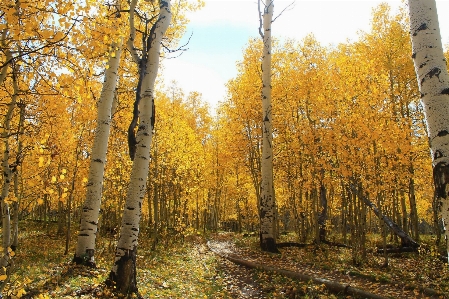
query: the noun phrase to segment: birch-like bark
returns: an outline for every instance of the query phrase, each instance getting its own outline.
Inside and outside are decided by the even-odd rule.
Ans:
[[[446,238],[449,238],[449,125],[449,76],[445,58],[443,52],[436,5],[435,0],[408,0],[410,19],[410,31],[412,43],[412,55],[424,109],[432,160],[434,183],[440,211],[445,227],[445,232]],[[449,256],[449,242],[447,250]]]
[[[271,85],[271,26],[273,15],[273,0],[265,4],[263,16],[263,34],[262,32],[263,44],[262,71],[262,110],[263,114],[262,141],[261,174],[260,209],[260,245],[262,250],[272,252],[277,252],[275,231],[276,217],[276,207],[274,194],[273,175],[272,122]]]
[[[0,266],[4,268],[8,266],[10,261],[9,247],[11,243],[10,241],[11,237],[10,211],[9,204],[5,201],[9,194],[9,190],[13,172],[9,165],[10,151],[9,141],[10,129],[10,125],[18,96],[19,89],[16,76],[16,67],[14,67],[12,75],[13,79],[13,92],[12,99],[9,105],[4,119],[2,136],[4,148],[2,163],[3,181],[0,200],[2,213],[2,239],[3,255],[0,261]]]
[[[97,109],[97,122],[88,177],[88,181],[86,187],[86,197],[83,205],[80,223],[80,227],[75,254],[73,261],[79,264],[86,264],[90,266],[95,266],[94,256],[96,236],[98,229],[98,221],[101,202],[104,173],[109,135],[110,133],[110,125],[112,117],[111,109],[114,97],[117,81],[117,76],[122,48],[122,40],[111,45],[112,49],[107,68],[105,71],[105,78]]]
[[[137,144],[131,173],[130,182],[121,223],[120,234],[115,254],[115,261],[108,280],[108,283],[115,286],[119,293],[126,294],[137,292],[136,273],[136,259],[141,211],[142,202],[145,196],[150,157],[150,148],[153,136],[154,122],[154,88],[159,66],[161,42],[164,35],[170,24],[172,15],[170,9],[170,0],[160,0],[159,5],[160,10],[158,18],[156,22],[152,27],[148,37],[146,59],[145,70],[139,75],[143,76],[141,83],[141,96],[139,108],[140,112],[139,117],[140,120],[136,137]],[[130,7],[134,7],[137,0],[133,0]],[[133,16],[133,11],[131,11],[130,20]],[[132,47],[128,44],[128,48]]]

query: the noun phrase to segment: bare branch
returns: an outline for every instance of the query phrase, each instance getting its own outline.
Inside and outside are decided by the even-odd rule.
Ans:
[[[188,48],[184,48],[190,43],[190,41],[193,35],[193,32],[192,32],[188,39],[188,40],[185,44],[180,46],[176,49],[171,49],[164,45],[163,43],[161,44],[163,48],[164,48],[166,53],[170,53],[181,52],[180,54],[174,57],[168,57],[165,59],[170,59],[177,58],[181,55],[186,51],[188,50]]]
[[[1,65],[0,66],[0,70],[1,70],[6,66],[11,63],[14,60],[21,57],[38,52],[43,49],[57,44],[66,39],[67,37],[78,21],[76,18],[74,22],[71,26],[61,39],[58,40],[53,42],[48,42],[44,45],[35,49],[28,51],[19,51],[19,55],[17,55],[8,59]]]
[[[295,2],[295,0],[294,1],[285,7],[272,21],[272,23],[276,21],[276,19],[282,15],[286,10],[290,10],[294,8]]]
[[[127,47],[130,52],[134,62],[139,65],[140,59],[140,58],[134,46],[134,41],[136,34],[136,30],[134,21],[135,7],[137,3],[137,0],[132,0],[130,4],[129,14],[130,34],[129,38],[127,42]]]
[[[263,25],[262,17],[261,6],[261,1],[263,0],[258,0],[258,5],[259,21],[259,33],[262,39],[264,38],[264,35],[262,31]]]

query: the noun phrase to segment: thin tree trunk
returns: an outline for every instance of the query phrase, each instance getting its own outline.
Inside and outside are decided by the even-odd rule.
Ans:
[[[14,173],[14,193],[16,200],[13,204],[13,227],[11,248],[15,252],[18,246],[19,222],[19,209],[21,201],[21,192],[19,195],[19,173],[17,169]],[[16,160],[18,164],[22,162],[23,156],[22,149],[23,151],[23,144],[21,138],[24,132],[25,108],[26,107],[24,103],[19,103],[20,110],[20,114],[18,134],[17,136],[18,142],[18,146],[17,155],[19,156]]]
[[[361,194],[361,198],[365,204],[369,206],[373,211],[376,215],[380,219],[389,227],[391,231],[401,239],[401,245],[404,247],[409,247],[418,248],[420,245],[408,235],[394,222],[388,217],[386,215],[382,214],[380,210],[367,198]]]
[[[320,188],[320,195],[319,193],[320,201],[320,212],[318,217],[319,233],[319,241],[322,242],[326,242],[326,230],[327,210],[327,192],[326,188],[322,182],[321,181]]]
[[[419,223],[418,219],[417,208],[415,192],[415,187],[414,179],[410,177],[409,184],[409,195],[410,209],[411,227],[412,235],[415,241],[419,242],[420,237],[419,232]]]
[[[80,146],[81,138],[79,138],[76,152],[76,156],[75,167],[73,173],[70,193],[67,199],[67,229],[66,234],[65,251],[64,255],[65,254],[66,256],[69,252],[69,246],[71,235],[71,213],[73,197],[75,192],[75,187],[76,177],[78,173],[78,164],[80,156]],[[98,223],[97,229],[99,229],[99,225]]]

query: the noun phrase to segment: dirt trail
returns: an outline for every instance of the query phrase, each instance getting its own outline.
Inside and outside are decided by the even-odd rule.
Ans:
[[[407,299],[414,298],[449,298],[438,296],[429,296],[423,295],[421,291],[408,289],[405,284],[397,283],[386,283],[374,282],[370,279],[366,279],[362,277],[352,276],[333,270],[322,270],[312,267],[312,265],[301,263],[290,264],[286,265],[285,263],[280,264],[278,259],[272,259],[269,255],[263,256],[260,253],[235,246],[233,241],[219,238],[208,242],[210,249],[222,256],[227,256],[267,266],[291,271],[315,277],[322,278],[364,290],[368,292],[389,298]],[[263,285],[256,279],[254,279],[254,270],[233,263],[227,260],[223,260],[222,269],[228,280],[228,290],[237,298],[267,298],[267,294],[273,290]],[[278,298],[301,298],[291,294]],[[332,298],[330,297],[317,295],[315,298]]]

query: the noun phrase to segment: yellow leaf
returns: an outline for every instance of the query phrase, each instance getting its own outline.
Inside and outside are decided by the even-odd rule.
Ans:
[[[23,295],[27,294],[26,293],[25,289],[19,289],[17,293],[17,295],[20,299]]]
[[[4,275],[0,275],[0,281],[3,281],[7,279],[7,275],[3,274]]]
[[[66,174],[67,170],[66,172],[66,169],[62,169],[61,173],[62,171],[62,174]]]
[[[54,176],[53,175],[51,180],[53,183],[56,182],[56,177]]]
[[[59,178],[61,179],[59,180],[63,180],[65,178],[64,174],[61,174]]]
[[[42,205],[43,203],[43,199],[39,199],[41,198],[37,199],[37,201],[38,205]]]

